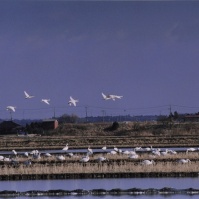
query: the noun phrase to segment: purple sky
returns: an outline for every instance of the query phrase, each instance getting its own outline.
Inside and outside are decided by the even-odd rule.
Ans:
[[[0,1],[0,113],[0,118],[5,119],[11,118],[5,107],[9,105],[16,106],[16,112],[12,114],[14,119],[47,118],[52,117],[55,109],[56,117],[65,114],[76,114],[81,117],[85,117],[85,107],[87,107],[88,116],[102,115],[103,109],[107,115],[128,114],[132,115],[168,114],[170,104],[173,111],[184,113],[199,112],[199,85],[198,81],[199,73],[199,2],[195,1],[183,1],[98,1],[11,1]],[[102,100],[101,92],[125,96],[121,100],[111,101]],[[80,100],[77,107],[68,107],[68,101],[70,96]],[[36,97],[29,100],[24,98],[24,90]],[[52,99],[49,106],[41,102],[42,97]]]

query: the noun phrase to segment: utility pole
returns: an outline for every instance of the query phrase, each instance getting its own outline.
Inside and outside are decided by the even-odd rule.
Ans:
[[[102,110],[103,120],[104,123],[105,110]]]
[[[170,104],[169,109],[170,114],[169,115],[173,114],[172,113],[171,105]]]
[[[88,121],[87,118],[88,120],[87,115],[87,111],[88,107],[86,106],[85,106],[86,118],[86,122],[88,122]]]
[[[54,108],[54,120],[56,115],[55,112],[55,106]]]

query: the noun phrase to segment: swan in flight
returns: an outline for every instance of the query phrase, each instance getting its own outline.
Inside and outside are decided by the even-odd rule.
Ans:
[[[26,99],[30,99],[34,97],[36,96],[30,95],[25,91],[24,90],[25,97]]]
[[[49,103],[50,99],[42,99],[41,101],[49,105],[51,104]]]
[[[61,150],[67,151],[69,147],[67,142],[66,146]]]
[[[7,110],[15,112],[16,107],[12,106],[7,106],[6,108]]]
[[[80,101],[75,99],[73,99],[70,95],[70,99],[68,103],[70,106],[72,105],[76,106],[76,103]]]
[[[104,100],[106,100],[113,99],[111,100],[115,101],[115,99],[120,99],[124,96],[112,95],[106,95],[103,93],[102,92],[102,96]]]

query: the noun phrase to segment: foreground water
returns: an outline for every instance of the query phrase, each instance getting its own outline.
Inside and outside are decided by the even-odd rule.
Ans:
[[[152,188],[159,189],[166,187],[169,187],[179,189],[183,189],[192,188],[199,189],[199,178],[124,178],[120,179],[80,179],[58,180],[45,180],[23,181],[0,181],[0,191],[7,190],[11,190],[23,192],[23,191],[36,190],[50,190],[55,189],[71,190],[82,189],[86,190],[99,189],[104,189],[109,190],[118,188],[123,189],[137,188],[144,189]],[[140,195],[136,196],[128,195],[114,196],[116,195],[105,195],[103,198],[106,199],[112,199],[117,197],[119,199],[137,198],[141,199],[152,198],[160,199],[165,198],[165,195],[146,195],[148,196]],[[175,199],[179,198],[184,199],[194,199],[199,198],[199,195],[168,195],[169,199]],[[78,197],[76,196],[63,196],[65,197],[59,196],[56,197],[52,196],[48,197],[44,196],[39,196],[35,197],[30,198],[44,199],[51,198],[49,199],[54,199],[54,198],[58,199],[62,198],[75,199]],[[101,198],[103,197],[101,196],[84,195],[86,196],[80,196],[81,199]],[[28,198],[26,197],[16,197],[19,198]]]

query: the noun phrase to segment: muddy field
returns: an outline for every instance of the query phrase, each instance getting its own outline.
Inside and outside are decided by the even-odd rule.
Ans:
[[[35,137],[27,136],[22,137],[14,136],[2,136],[0,140],[0,150],[25,150],[23,149],[31,150],[36,149],[40,150],[45,149],[61,149],[68,143],[70,148],[87,148],[89,145],[93,148],[99,148],[105,145],[110,148],[114,146],[121,147],[145,147],[149,146],[158,147],[199,147],[199,135],[173,135],[167,136],[169,135],[161,136],[160,135],[154,136],[62,136],[58,136],[33,136]]]

